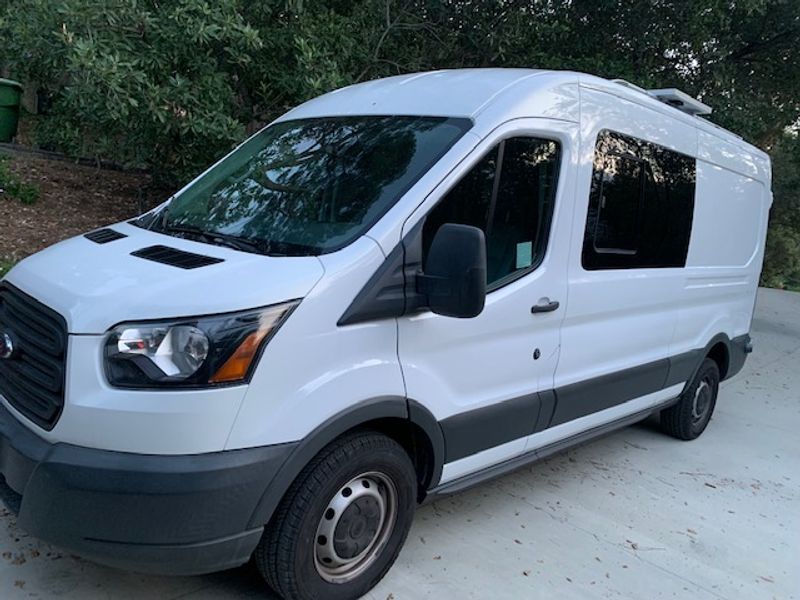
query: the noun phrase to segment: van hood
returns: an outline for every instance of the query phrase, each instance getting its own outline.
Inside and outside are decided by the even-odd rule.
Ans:
[[[100,244],[79,236],[54,245],[22,261],[5,277],[8,282],[61,314],[66,319],[69,332],[75,334],[103,334],[116,324],[126,321],[189,317],[245,310],[304,297],[325,274],[321,261],[315,257],[269,257],[174,237],[150,231],[122,222],[109,228],[127,236]],[[157,245],[222,261],[188,269],[131,255],[139,250]]]

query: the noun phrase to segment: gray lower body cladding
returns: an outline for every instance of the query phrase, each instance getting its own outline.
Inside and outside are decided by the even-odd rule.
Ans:
[[[293,449],[294,443],[192,456],[149,456],[91,449],[63,444],[50,444],[25,427],[4,407],[0,406],[0,496],[9,508],[18,514],[18,525],[36,537],[103,564],[139,571],[168,574],[200,574],[237,566],[247,561],[261,537],[263,525],[254,526],[251,519],[271,480]]]

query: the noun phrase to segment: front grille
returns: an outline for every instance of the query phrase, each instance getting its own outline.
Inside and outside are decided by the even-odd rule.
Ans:
[[[0,393],[17,410],[42,428],[49,430],[54,427],[62,411],[64,400],[67,342],[66,323],[62,316],[8,283],[0,283],[0,332],[8,333],[14,344],[14,352],[10,358],[0,359]]]

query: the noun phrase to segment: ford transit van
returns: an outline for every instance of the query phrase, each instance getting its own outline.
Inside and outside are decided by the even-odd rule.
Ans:
[[[237,566],[253,558],[271,588],[286,599],[359,598],[383,577],[401,550],[417,504],[467,487],[657,412],[665,432],[681,440],[695,439],[710,424],[721,381],[736,375],[752,348],[749,335],[771,201],[769,159],[764,153],[704,119],[710,108],[677,90],[652,90],[572,72],[488,69],[429,72],[353,85],[303,104],[252,137],[158,208],[140,217],[61,242],[20,262],[0,284],[0,495],[30,534],[103,564],[147,572],[195,575]]]

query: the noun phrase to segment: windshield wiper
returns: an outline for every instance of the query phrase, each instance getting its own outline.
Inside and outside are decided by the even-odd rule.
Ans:
[[[261,249],[267,254],[282,256],[316,256],[321,253],[319,247],[298,243],[265,239],[257,242]]]
[[[282,256],[314,256],[320,253],[319,249],[313,246],[276,240],[244,238],[232,235],[207,231],[196,227],[167,224],[162,224],[161,230],[166,233],[175,233],[207,243],[226,246],[237,250],[265,255]]]
[[[206,231],[197,227],[182,226],[166,224],[163,228],[164,232],[171,232],[194,237],[201,241],[213,244],[226,246],[238,250],[247,252],[263,254],[260,243],[235,236],[219,233]]]

